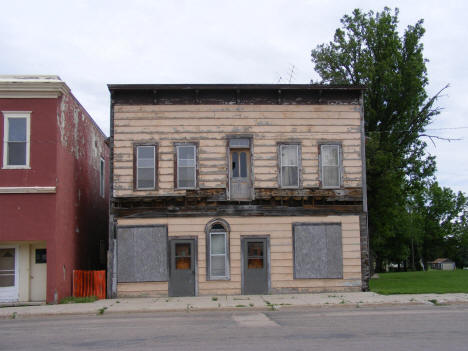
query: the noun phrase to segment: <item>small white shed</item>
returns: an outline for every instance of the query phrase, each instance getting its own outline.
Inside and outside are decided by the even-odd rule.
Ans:
[[[443,270],[455,270],[456,266],[455,267],[455,262],[447,258],[439,258],[431,262],[429,262],[431,266],[432,269]]]

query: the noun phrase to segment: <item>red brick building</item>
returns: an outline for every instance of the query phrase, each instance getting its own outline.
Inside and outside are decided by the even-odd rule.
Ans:
[[[0,145],[0,301],[37,301],[58,302],[61,298],[72,295],[72,273],[74,269],[89,269],[106,268],[106,238],[108,215],[108,170],[109,150],[104,134],[72,94],[68,86],[57,76],[0,76],[0,135],[3,141]]]

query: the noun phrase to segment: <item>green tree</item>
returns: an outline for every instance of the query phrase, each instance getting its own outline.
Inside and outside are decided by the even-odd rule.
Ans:
[[[411,230],[417,221],[413,218],[409,209],[409,199],[423,189],[432,181],[435,170],[435,159],[425,153],[426,144],[422,139],[425,135],[425,128],[440,111],[436,104],[440,92],[430,98],[426,91],[428,80],[426,66],[421,40],[424,34],[423,20],[417,21],[415,25],[407,27],[401,36],[398,31],[398,8],[392,12],[388,7],[381,12],[363,12],[357,9],[350,15],[345,15],[341,20],[342,27],[336,30],[333,41],[317,46],[312,52],[312,60],[322,83],[363,85],[367,88],[364,95],[366,141],[369,224],[371,251],[379,269],[384,261],[393,261],[409,258],[408,244],[411,240]]]
[[[467,248],[467,220],[466,216],[468,209],[468,200],[461,191],[456,195],[450,188],[440,187],[438,183],[434,181],[426,190],[416,197],[413,206],[414,211],[417,216],[422,219],[420,224],[423,229],[421,234],[417,241],[417,250],[419,257],[425,262],[433,260],[440,257],[447,257],[453,259],[459,267],[464,265],[464,257]]]

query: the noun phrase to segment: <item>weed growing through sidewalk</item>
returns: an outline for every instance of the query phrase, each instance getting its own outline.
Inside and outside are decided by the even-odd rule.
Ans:
[[[340,304],[345,304],[345,300],[343,298],[340,302]]]
[[[266,306],[270,308],[271,311],[277,311],[278,309],[276,305],[266,300],[265,301]]]
[[[441,303],[436,299],[431,299],[427,301],[431,302],[433,305],[438,306],[443,306],[447,304]]]
[[[192,308],[193,310],[193,306],[189,304],[187,304],[186,307],[186,312],[190,312],[191,310]]]
[[[243,308],[248,306],[240,304],[235,306],[237,308]]]
[[[218,297],[212,297],[212,299],[211,297],[212,301],[217,301],[218,299]]]
[[[68,296],[70,297],[66,297],[59,301],[59,304],[63,304],[80,303],[91,303],[96,301],[99,299],[95,296],[82,297],[78,297]]]
[[[107,309],[107,307],[103,307],[99,309],[97,315],[103,315],[104,313]]]
[[[13,312],[10,317],[10,319],[16,319],[17,313],[18,312]]]
[[[234,297],[233,300],[250,300],[250,298],[248,297]]]
[[[250,308],[251,307],[254,307],[254,304],[253,303],[249,303]]]

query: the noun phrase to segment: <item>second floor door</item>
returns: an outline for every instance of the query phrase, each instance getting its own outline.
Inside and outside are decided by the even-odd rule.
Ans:
[[[235,149],[230,151],[230,200],[251,200],[251,186],[252,188],[251,179],[250,150],[248,149]]]

